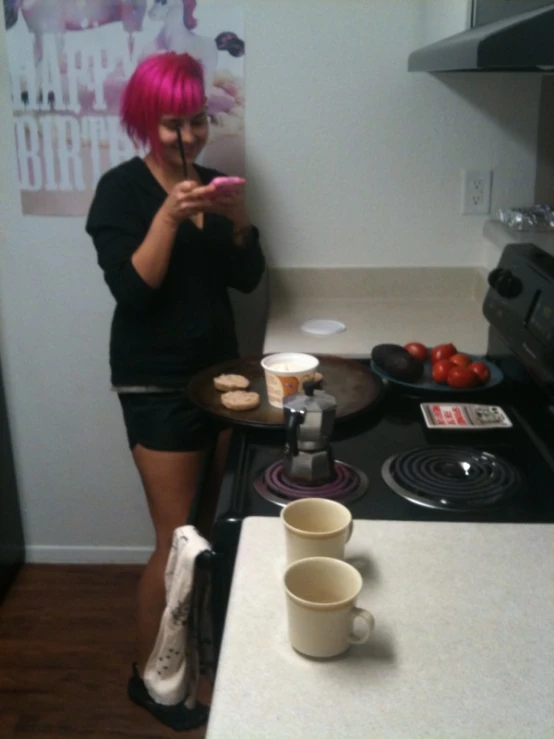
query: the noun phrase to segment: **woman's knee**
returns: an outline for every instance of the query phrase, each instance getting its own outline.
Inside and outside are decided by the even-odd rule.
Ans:
[[[168,453],[151,451],[140,447],[135,447],[134,454],[135,461],[143,482],[150,512],[160,546],[166,547],[171,545],[171,538],[175,529],[187,523],[193,501],[197,491],[202,456],[201,452]]]

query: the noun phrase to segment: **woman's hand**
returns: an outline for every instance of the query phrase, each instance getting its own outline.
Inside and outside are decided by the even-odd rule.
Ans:
[[[170,222],[176,225],[196,214],[208,211],[213,205],[213,196],[215,192],[215,187],[211,185],[200,185],[196,182],[191,180],[185,180],[174,186],[168,195],[162,207],[166,216]]]
[[[213,198],[207,212],[219,214],[229,219],[233,224],[234,231],[238,231],[249,228],[251,224],[247,213],[245,201],[244,191],[241,187],[241,189],[231,193],[221,193]]]

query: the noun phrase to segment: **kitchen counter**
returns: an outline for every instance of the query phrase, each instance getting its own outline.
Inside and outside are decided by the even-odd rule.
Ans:
[[[373,346],[380,343],[406,343],[410,341],[420,341],[430,346],[451,341],[464,351],[476,354],[484,353],[487,345],[487,325],[481,311],[486,285],[483,274],[479,269],[459,268],[400,269],[283,269],[270,271],[271,302],[264,343],[264,353],[298,351],[358,358],[368,357]],[[300,328],[305,321],[319,318],[335,319],[346,324],[346,330],[330,336],[315,336],[306,333]]]
[[[363,573],[364,587],[357,604],[374,612],[377,627],[370,641],[333,660],[313,661],[295,653],[287,642],[285,600],[281,579],[284,568],[284,539],[279,519],[252,517],[243,524],[207,736],[211,739],[258,739],[266,737],[297,739],[459,737],[546,738],[554,735],[554,525],[533,525],[356,521],[346,557]]]

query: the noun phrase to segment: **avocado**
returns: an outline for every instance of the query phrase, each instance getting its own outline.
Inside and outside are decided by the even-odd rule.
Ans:
[[[384,365],[388,358],[394,354],[405,353],[406,351],[403,346],[392,344],[381,344],[374,347],[372,351],[371,357],[376,364],[384,369]]]
[[[415,382],[422,378],[424,368],[424,364],[411,355],[403,346],[391,344],[382,344],[375,347],[372,352],[372,357],[373,361],[394,379],[406,382]]]

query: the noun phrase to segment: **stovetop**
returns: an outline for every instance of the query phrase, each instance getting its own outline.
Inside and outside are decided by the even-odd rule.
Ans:
[[[501,404],[514,423],[514,428],[485,431],[448,431],[428,430],[425,426],[417,399],[389,398],[377,413],[337,426],[332,442],[335,459],[360,469],[367,475],[369,486],[365,496],[347,504],[355,518],[399,520],[546,523],[554,523],[554,469],[551,461],[541,455],[531,439],[518,422],[516,411],[506,403]],[[519,470],[523,483],[509,499],[496,507],[467,511],[438,510],[424,507],[405,499],[389,488],[382,475],[383,464],[391,457],[418,447],[436,447],[445,445],[485,452],[504,459]],[[268,467],[283,458],[284,434],[258,432],[235,433],[230,454],[230,462],[224,479],[214,529],[214,537],[231,522],[241,520],[247,516],[277,516],[282,508],[263,498],[254,488],[254,482]]]

